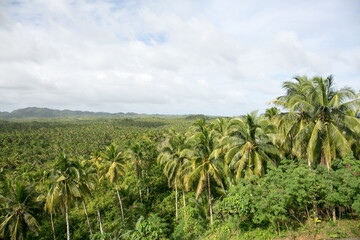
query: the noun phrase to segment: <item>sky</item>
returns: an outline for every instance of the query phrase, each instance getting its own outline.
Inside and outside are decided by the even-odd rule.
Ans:
[[[290,80],[295,76],[334,76],[336,89],[348,86],[359,92],[360,86],[360,0],[253,1],[231,0],[117,0],[0,0],[0,111],[9,111],[30,106],[60,109],[115,112],[131,112],[155,114],[203,114],[217,116],[237,116],[256,110],[262,111],[272,106],[270,101],[283,94],[282,83]]]

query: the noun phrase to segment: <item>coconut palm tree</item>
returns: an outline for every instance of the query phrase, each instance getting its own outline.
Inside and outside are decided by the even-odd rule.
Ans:
[[[226,153],[230,150],[231,143],[232,143],[237,140],[236,139],[232,134],[233,129],[232,126],[233,122],[229,119],[231,118],[217,118],[213,123],[212,121],[211,128],[215,131],[216,141],[216,145],[215,143],[216,148],[213,152],[212,155],[219,161],[223,161],[222,168],[223,166],[224,176],[224,183],[226,184],[227,188],[233,185],[234,183],[234,177],[232,172],[225,160]]]
[[[54,222],[53,216],[56,211],[56,207],[54,203],[54,197],[55,197],[50,190],[51,190],[51,185],[47,185],[47,192],[45,197],[45,201],[44,208],[45,212],[49,213],[50,217],[51,226],[53,237],[54,240],[56,240],[56,235],[55,231]]]
[[[231,135],[236,136],[235,141],[230,143],[230,148],[225,157],[226,161],[230,164],[230,168],[234,171],[236,180],[238,180],[245,175],[252,175],[263,176],[264,174],[267,163],[275,163],[275,159],[280,153],[277,147],[272,143],[271,139],[268,135],[269,133],[274,131],[274,129],[265,118],[257,116],[256,113],[251,113],[244,117],[236,118],[232,119],[233,128]]]
[[[178,220],[178,188],[182,189],[183,200],[184,210],[184,217],[186,216],[186,212],[185,183],[184,181],[185,177],[188,173],[189,168],[185,166],[190,163],[189,159],[191,154],[190,151],[190,147],[187,143],[187,139],[185,135],[177,133],[171,131],[165,140],[162,144],[160,148],[160,153],[158,157],[158,163],[163,166],[163,174],[167,177],[169,186],[173,187],[175,191],[175,207],[176,211],[175,215]]]
[[[137,179],[139,195],[141,203],[143,201],[142,186],[142,181],[147,175],[147,171],[150,166],[150,160],[157,154],[154,154],[154,147],[156,151],[156,149],[151,141],[145,138],[145,139],[140,140],[132,143],[129,147],[129,156],[131,160],[135,173]],[[149,190],[147,187],[147,192],[149,192]]]
[[[102,154],[100,151],[96,151],[91,154],[89,162],[91,163],[91,165],[95,172],[96,180],[99,181],[102,179],[101,173],[103,170],[103,163],[102,165],[103,159]],[[102,225],[101,216],[99,206],[100,205],[96,204],[97,213],[97,217],[99,228],[101,234],[105,234],[104,233]]]
[[[69,159],[67,155],[62,152],[58,157],[54,166],[54,168],[50,175],[52,182],[46,203],[48,209],[54,209],[55,207],[59,207],[61,211],[65,213],[66,219],[66,224],[67,240],[70,240],[69,210],[70,204],[80,199],[84,196],[84,193],[89,191],[88,186],[81,181],[81,177],[85,175],[82,171],[83,171],[79,162],[80,161]]]
[[[307,158],[309,167],[317,164],[326,165],[330,170],[332,160],[338,157],[343,157],[351,151],[351,146],[352,142],[359,142],[359,135],[356,129],[360,128],[360,120],[355,116],[348,113],[359,109],[360,100],[356,93],[351,89],[346,87],[339,90],[334,90],[334,84],[333,77],[330,76],[325,79],[320,77],[315,77],[311,79],[304,77],[296,77],[294,82],[289,81],[284,83],[283,87],[286,91],[286,95],[277,98],[274,103],[290,111],[284,117],[287,123],[284,132],[287,140],[292,140],[291,151],[299,158]]]
[[[277,107],[274,107],[266,109],[265,114],[264,112],[264,116],[268,118],[271,121],[275,118],[279,116],[280,112],[280,109],[276,108]]]
[[[124,177],[125,173],[125,167],[124,162],[127,157],[123,151],[120,151],[118,146],[113,143],[109,146],[108,146],[103,154],[103,158],[106,162],[105,167],[104,165],[105,172],[106,173],[102,176],[109,179],[110,183],[114,184],[119,202],[122,220],[124,220],[124,213],[122,200],[121,195],[119,191],[119,181]]]
[[[24,184],[26,183],[18,181],[11,183],[8,181],[4,181],[1,187],[0,198],[0,206],[3,212],[3,218],[1,219],[0,230],[0,238],[5,239],[18,239],[22,240],[27,238],[28,233],[32,232],[36,234],[39,229],[38,221],[42,208],[43,203],[38,194],[33,186]]]
[[[214,151],[217,147],[217,140],[216,131],[212,130],[210,126],[205,123],[205,120],[202,119],[197,121],[193,128],[195,132],[191,137],[190,140],[194,147],[194,153],[192,159],[192,166],[191,173],[187,181],[188,186],[192,185],[192,183],[196,183],[197,186],[196,191],[196,199],[202,193],[205,188],[207,189],[207,194],[209,206],[209,212],[211,226],[213,223],[213,214],[212,199],[211,180],[214,180],[216,184],[224,189],[222,180],[223,176],[223,168],[222,164],[223,162],[216,158],[216,154],[214,154]]]
[[[92,168],[92,165],[90,161],[86,160],[81,160],[80,164],[82,171],[81,170],[82,175],[79,180],[79,183],[82,189],[83,196],[78,200],[82,202],[87,222],[89,229],[90,236],[93,234],[88,212],[86,204],[86,196],[89,196],[91,193],[95,188],[95,181],[96,183],[95,175],[96,171]]]

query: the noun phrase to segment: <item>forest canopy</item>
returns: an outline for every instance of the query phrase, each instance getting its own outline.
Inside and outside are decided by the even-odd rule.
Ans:
[[[280,238],[298,234],[308,236],[343,237],[360,236],[360,102],[359,93],[348,87],[335,89],[333,76],[308,78],[303,76],[283,83],[284,94],[273,100],[273,106],[261,114],[255,111],[242,116],[227,118],[212,118],[201,115],[173,118],[148,117],[127,119],[111,118],[66,119],[30,120],[0,120],[0,239],[229,239],[270,239],[276,236]],[[332,227],[326,232],[320,230],[326,228],[328,222]]]

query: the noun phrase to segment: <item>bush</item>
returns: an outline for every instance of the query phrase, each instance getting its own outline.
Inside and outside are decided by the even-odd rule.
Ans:
[[[136,230],[128,231],[122,235],[123,240],[124,239],[133,240],[148,240],[167,239],[168,233],[169,232],[168,225],[165,220],[161,218],[156,214],[150,214],[148,218],[144,218],[142,215],[138,220],[136,224],[135,229]]]
[[[303,164],[296,164],[291,161],[286,161],[278,167],[269,170],[264,178],[241,179],[238,184],[230,188],[227,196],[216,205],[217,212],[217,216],[223,219],[226,225],[235,217],[240,220],[237,229],[248,230],[259,228],[266,229],[270,227],[278,232],[282,229],[299,226],[306,222],[311,222],[330,217],[333,209],[336,209],[338,217],[344,216],[352,213],[351,208],[359,215],[360,209],[360,194],[359,161],[348,159],[336,162],[336,170],[330,170],[319,167],[318,169],[314,170]]]

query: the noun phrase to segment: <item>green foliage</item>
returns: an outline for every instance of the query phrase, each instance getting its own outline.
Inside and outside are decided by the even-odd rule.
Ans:
[[[186,217],[181,219],[175,227],[173,232],[171,236],[171,239],[179,239],[188,240],[195,239],[203,234],[206,230],[206,222],[204,218],[202,216],[201,210],[195,206],[190,205],[186,207]],[[180,209],[180,213],[182,209]]]
[[[37,234],[39,230],[39,219],[43,203],[39,198],[39,194],[35,190],[33,186],[24,183],[18,180],[13,182],[9,180],[8,181],[4,180],[0,187],[0,211],[1,215],[0,220],[0,238],[5,239],[26,239],[30,232]]]
[[[113,239],[112,234],[110,233],[102,233],[104,234],[98,233],[93,234],[90,238],[90,240],[108,240]]]
[[[356,165],[349,165],[348,163],[336,170],[330,171],[323,169],[316,170],[308,168],[306,165],[299,165],[289,161],[285,161],[278,168],[270,169],[264,178],[242,179],[238,184],[230,189],[228,195],[222,201],[218,202],[217,209],[217,214],[225,219],[225,223],[234,217],[240,220],[239,228],[244,229],[269,226],[278,231],[286,227],[300,225],[310,220],[329,218],[331,209],[335,207],[340,210],[350,208],[352,204],[356,207],[358,199],[359,187],[360,181],[358,177],[359,171],[358,172],[359,161],[351,161]]]
[[[360,194],[357,194],[352,205],[351,206],[353,210],[354,208],[354,210],[357,214],[359,217],[360,213]]]
[[[135,228],[134,230],[126,232],[122,236],[123,239],[134,240],[154,240],[167,239],[167,236],[169,232],[168,225],[165,220],[160,217],[156,214],[151,214],[146,218],[145,219],[142,215],[136,223]]]

